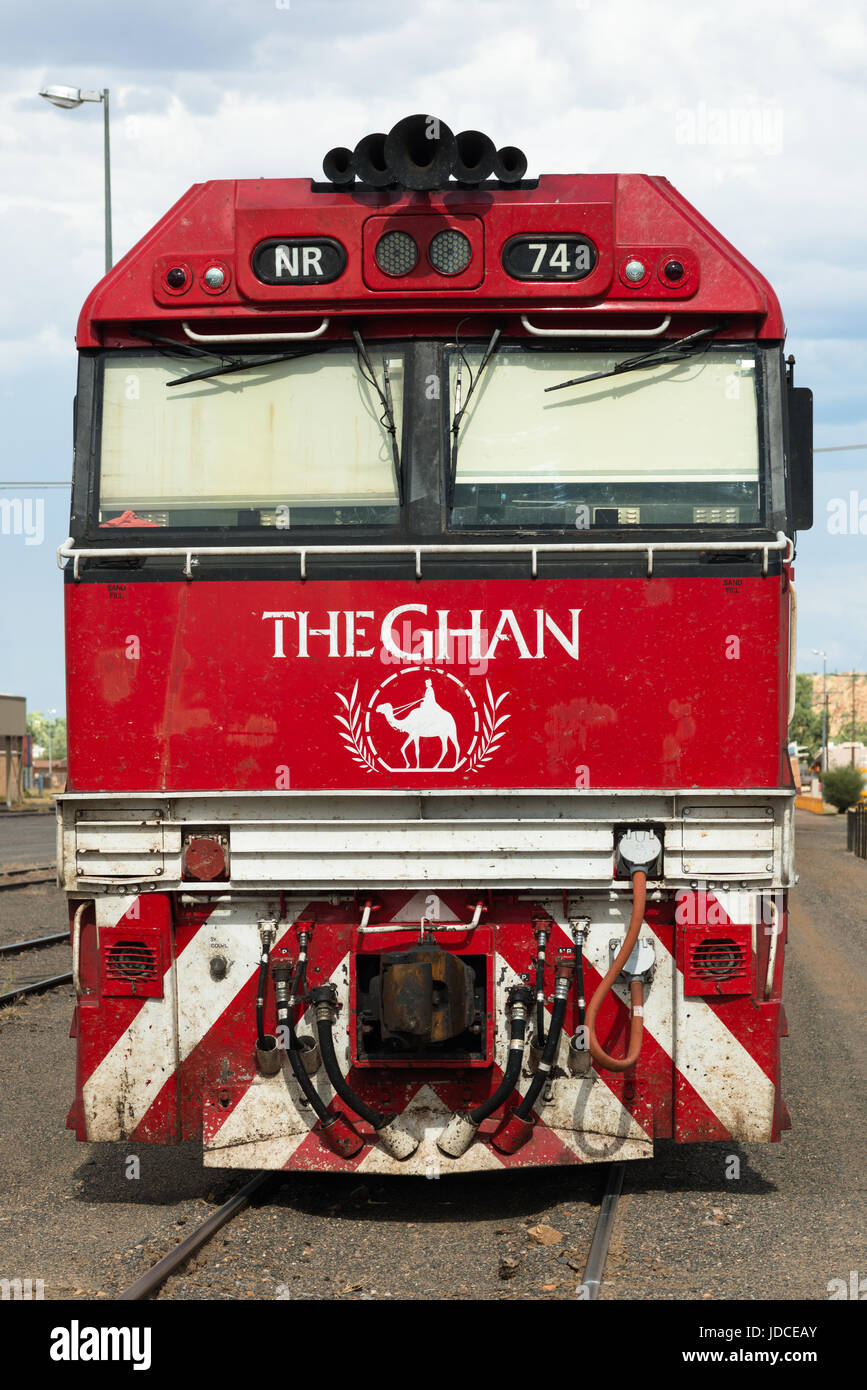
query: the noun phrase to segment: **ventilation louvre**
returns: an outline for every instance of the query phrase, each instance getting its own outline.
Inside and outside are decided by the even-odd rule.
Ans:
[[[106,967],[106,978],[117,980],[155,980],[158,974],[156,953],[153,947],[140,940],[118,941],[109,951]]]
[[[160,934],[143,932],[133,935],[128,924],[100,930],[100,939],[102,970],[102,994],[108,997],[158,998],[163,996],[163,944]]]
[[[684,989],[686,995],[729,995],[751,993],[753,967],[751,927],[745,924],[721,923],[717,926],[692,926],[685,929],[683,961]]]

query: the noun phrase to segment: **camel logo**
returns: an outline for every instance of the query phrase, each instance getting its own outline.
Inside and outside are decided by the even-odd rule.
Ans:
[[[494,696],[489,683],[485,682],[486,696],[481,713],[472,692],[454,675],[425,665],[395,672],[375,689],[365,705],[359,698],[357,681],[349,696],[336,692],[345,712],[334,715],[341,728],[340,736],[353,761],[371,771],[380,770],[395,773],[474,771],[483,766],[499,751],[509,716],[499,711],[509,692]]]

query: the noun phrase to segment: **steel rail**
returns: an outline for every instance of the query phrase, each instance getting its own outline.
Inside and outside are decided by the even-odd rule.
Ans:
[[[55,874],[53,873],[49,876],[26,879],[23,878],[17,881],[11,882],[3,882],[3,876],[0,876],[0,892],[4,891],[8,891],[46,884],[55,882]]]
[[[47,946],[68,941],[69,937],[68,931],[56,934],[49,935],[38,938],[14,942],[0,945],[0,956],[13,954],[26,949]]]
[[[587,1288],[587,1297],[590,1302],[598,1299],[612,1232],[618,1201],[621,1194],[625,1170],[625,1163],[612,1164],[608,1174],[607,1181],[582,1280],[582,1287]]]
[[[65,973],[43,979],[30,984],[20,986],[0,995],[0,1006],[13,1003],[18,999],[27,995],[38,993],[66,984],[71,983],[73,978],[71,973]]]
[[[233,1196],[166,1255],[159,1260],[142,1276],[118,1295],[115,1301],[144,1301],[161,1286],[163,1282],[192,1256],[219,1230],[230,1220],[248,1205],[253,1195],[276,1175],[276,1170],[267,1170],[257,1174],[239,1189]]]

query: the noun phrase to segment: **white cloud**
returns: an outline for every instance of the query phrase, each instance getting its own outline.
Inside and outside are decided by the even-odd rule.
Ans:
[[[0,260],[4,268],[0,345],[7,437],[17,441],[16,465],[62,476],[67,469],[73,332],[80,305],[102,272],[102,112],[97,104],[63,112],[38,99],[39,86],[55,80],[111,89],[115,256],[139,239],[191,184],[208,178],[318,176],[323,153],[418,110],[439,115],[456,130],[471,125],[527,150],[531,173],[639,171],[664,174],[773,282],[783,305],[800,382],[815,388],[818,444],[866,443],[867,279],[863,250],[867,208],[863,131],[867,128],[867,19],[860,4],[806,0],[699,0],[648,5],[645,0],[552,0],[530,7],[525,0],[345,0],[295,0],[280,9],[270,0],[190,0],[182,6],[162,0],[123,9],[123,25],[112,0],[43,0],[6,22],[0,103]],[[863,564],[855,537],[847,552],[824,531],[824,513],[798,557],[804,645],[838,642],[844,665],[857,622],[864,631]],[[819,455],[819,504],[867,463],[856,455]]]

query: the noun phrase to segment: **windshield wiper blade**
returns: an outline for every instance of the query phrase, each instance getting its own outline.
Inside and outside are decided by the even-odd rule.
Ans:
[[[223,361],[229,361],[234,362],[239,360],[200,346],[138,329],[130,331],[132,336],[153,344],[175,349],[176,354],[182,357],[206,357],[211,359],[219,358]]]
[[[363,363],[362,374],[376,390],[383,408],[381,422],[390,435],[392,452],[395,486],[399,505],[403,505],[403,487],[401,462],[394,417],[390,379],[385,354],[383,356],[384,391],[379,385],[365,344],[359,331],[352,328],[352,336],[355,343],[359,364]]]
[[[465,399],[461,405],[461,365],[463,361],[463,355],[459,346],[455,399],[456,407],[451,429],[452,438],[449,477],[450,494],[453,493],[456,476],[457,462],[457,440],[459,428],[473,393],[484,370],[497,348],[503,330],[498,326],[493,332],[484,352],[475,376],[471,376],[470,386]]]
[[[230,358],[215,367],[204,369],[167,382],[166,386],[171,387],[223,375],[246,371],[253,368],[296,359],[328,351],[335,344],[327,344],[305,349],[298,349],[277,354],[242,359]],[[219,354],[209,353],[212,357]]]
[[[502,330],[498,326],[492,334],[475,375],[472,379],[466,398],[461,406],[456,410],[452,425],[452,435],[456,438],[460,425],[474,391],[485,368],[496,349]],[[458,391],[459,389],[460,378],[458,378]]]
[[[650,352],[622,361],[610,369],[575,378],[544,388],[545,393],[560,390],[575,385],[611,377],[640,369],[645,365],[664,364],[686,360],[703,345],[703,340],[712,336],[727,325],[727,321],[722,321],[701,329],[682,338],[661,344]],[[692,345],[688,351],[677,351],[688,346]]]

